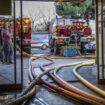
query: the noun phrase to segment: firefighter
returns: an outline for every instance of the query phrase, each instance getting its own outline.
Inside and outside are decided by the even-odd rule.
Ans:
[[[11,59],[13,52],[12,47],[11,43],[12,45],[12,39],[13,35],[8,31],[9,25],[10,24],[4,24],[2,32],[2,39],[3,47],[4,57],[4,61],[3,59],[4,63],[11,64],[9,63],[13,63]]]

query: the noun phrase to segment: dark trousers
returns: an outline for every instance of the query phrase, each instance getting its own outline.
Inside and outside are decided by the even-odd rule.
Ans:
[[[3,61],[3,49],[1,49],[0,54],[0,59],[2,63]]]
[[[4,61],[6,62],[10,62],[11,60],[12,52],[12,48],[11,44],[3,44],[4,57]]]

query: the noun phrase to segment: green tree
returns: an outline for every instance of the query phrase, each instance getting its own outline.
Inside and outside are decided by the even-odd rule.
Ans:
[[[93,9],[94,9],[92,4],[92,0],[87,0],[84,2],[57,2],[55,3],[56,9],[57,14],[60,16],[69,16],[77,18],[81,17],[86,18],[87,17],[88,18],[89,17],[90,19],[89,14],[90,13],[92,13],[90,11],[94,12]]]

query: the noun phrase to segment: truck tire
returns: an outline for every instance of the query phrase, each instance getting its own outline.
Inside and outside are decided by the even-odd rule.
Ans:
[[[55,41],[54,48],[54,54],[59,54],[60,53],[59,49],[60,50],[56,42]]]

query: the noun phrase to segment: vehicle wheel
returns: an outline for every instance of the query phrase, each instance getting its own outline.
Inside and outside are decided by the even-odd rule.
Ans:
[[[48,48],[47,45],[42,45],[41,48],[42,50],[46,50]]]
[[[54,54],[59,54],[60,52],[59,53],[59,48],[57,44],[56,43],[55,41],[54,50]]]

